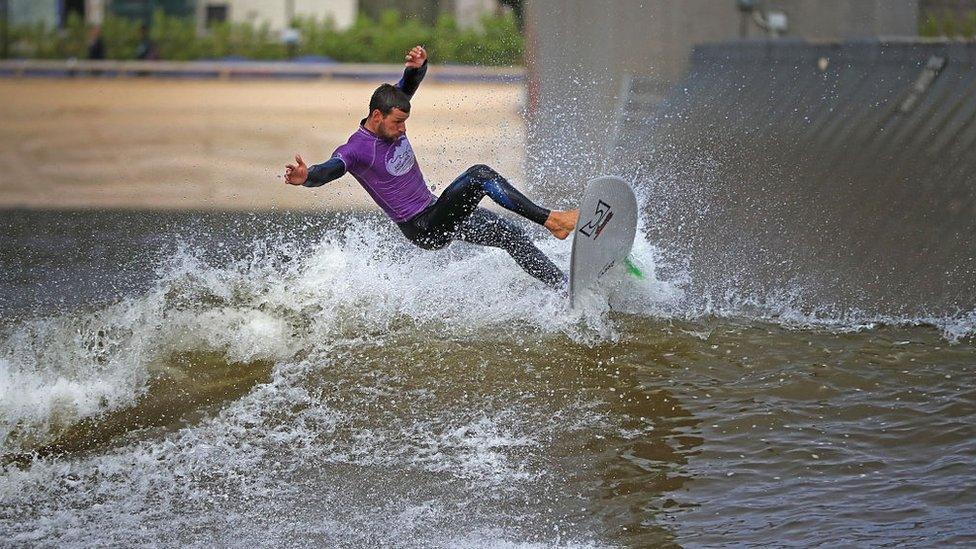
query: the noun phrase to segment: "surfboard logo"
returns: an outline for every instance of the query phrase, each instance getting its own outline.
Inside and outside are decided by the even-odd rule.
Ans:
[[[385,162],[386,168],[389,174],[395,176],[400,176],[406,174],[415,165],[415,155],[409,142],[406,138],[402,138],[397,144],[389,148],[386,155]]]
[[[592,217],[583,225],[577,230],[587,237],[596,240],[613,216],[613,212],[611,206],[600,199]]]

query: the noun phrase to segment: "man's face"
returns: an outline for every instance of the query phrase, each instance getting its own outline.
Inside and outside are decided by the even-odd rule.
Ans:
[[[377,135],[382,139],[388,141],[393,141],[405,134],[406,128],[405,123],[410,114],[397,108],[393,108],[388,115],[383,116],[378,110],[374,112],[380,117],[377,127]]]

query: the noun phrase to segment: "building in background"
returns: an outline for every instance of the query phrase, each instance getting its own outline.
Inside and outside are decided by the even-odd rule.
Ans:
[[[394,9],[408,17],[416,18],[428,24],[434,24],[439,16],[445,14],[452,15],[461,27],[477,26],[485,14],[498,15],[506,11],[512,10],[513,1],[487,0],[360,0],[360,8],[363,13],[373,18],[377,18],[384,11]]]
[[[62,26],[71,11],[77,11],[74,5],[67,6],[60,0],[7,0],[7,17],[10,25],[42,24],[49,28]],[[64,9],[68,7],[73,10]],[[80,12],[83,16],[84,11]]]
[[[9,7],[9,22],[13,25],[41,23],[49,27],[64,27],[71,16],[76,16],[90,24],[101,24],[107,14],[136,19],[149,20],[157,9],[169,15],[180,17],[192,17],[195,12],[196,0],[6,0]]]
[[[255,24],[255,25],[268,24],[272,31],[284,31],[295,17],[312,18],[320,20],[331,19],[338,29],[345,29],[352,25],[357,15],[359,7],[359,0],[198,0],[195,13],[201,28],[205,28],[216,22],[224,21]]]

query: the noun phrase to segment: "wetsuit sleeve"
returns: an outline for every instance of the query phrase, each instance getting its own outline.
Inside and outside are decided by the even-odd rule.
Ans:
[[[402,77],[396,86],[404,92],[407,96],[412,97],[416,92],[426,73],[428,64],[426,60],[420,68],[406,68]]]
[[[326,162],[309,167],[307,180],[302,185],[306,187],[317,187],[340,177],[346,173],[346,167],[342,159],[337,157],[333,157]]]

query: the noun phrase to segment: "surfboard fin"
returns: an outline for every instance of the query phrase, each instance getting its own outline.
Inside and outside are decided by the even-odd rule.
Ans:
[[[628,256],[624,258],[624,263],[628,273],[636,278],[640,280],[644,280],[645,276],[642,270],[638,267],[632,256]]]

